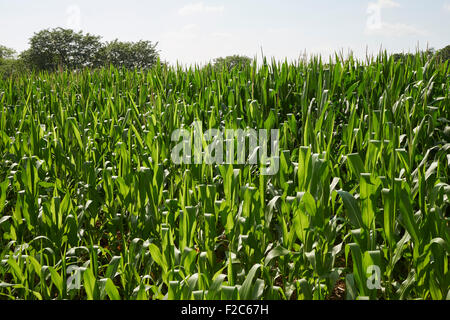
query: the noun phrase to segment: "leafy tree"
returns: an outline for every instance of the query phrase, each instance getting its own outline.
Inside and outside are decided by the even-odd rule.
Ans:
[[[10,48],[0,45],[0,76],[4,78],[8,77],[14,74],[17,74],[25,70],[25,66],[21,59],[16,59],[16,51]]]
[[[438,58],[443,62],[450,60],[450,45],[449,45],[438,51]]]
[[[252,61],[252,59],[248,57],[244,56],[236,55],[232,55],[234,56],[221,57],[214,59],[214,61],[213,66],[218,70],[225,68],[229,70],[233,69],[234,67],[243,68],[250,65]]]
[[[76,69],[86,67],[95,67],[101,64],[99,57],[99,53],[102,47],[99,36],[90,35],[89,33],[83,34],[81,31],[77,33],[69,29],[57,28],[52,30],[46,29],[34,34],[30,41],[30,48],[26,53],[22,55],[29,66],[34,69],[53,71],[59,68]]]
[[[127,42],[122,42],[117,40],[117,39],[106,44],[102,50],[102,59],[106,65],[113,65],[117,67],[121,67],[131,69],[135,68],[140,69],[149,69],[157,62],[159,55],[156,49],[157,43],[153,44],[149,41]]]
[[[23,73],[27,71],[26,65],[25,65],[23,60],[19,59],[7,59],[9,60],[4,60],[0,65],[0,77],[6,78],[12,76],[18,76]]]
[[[8,59],[13,59],[16,53],[16,52],[14,49],[8,48],[2,45],[0,45],[0,63],[5,60]]]

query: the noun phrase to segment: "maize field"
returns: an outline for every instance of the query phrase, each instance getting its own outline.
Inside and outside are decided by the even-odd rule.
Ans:
[[[217,70],[210,66],[177,67],[158,64],[149,71],[108,68],[75,72],[37,73],[0,80],[0,299],[55,300],[163,300],[357,300],[450,299],[449,247],[450,243],[450,99],[449,65],[418,55],[397,62],[385,52],[365,61],[337,56],[325,61],[318,57],[296,63],[264,60],[242,68]],[[171,159],[173,130],[190,127],[198,120],[204,129],[279,129],[279,170],[273,175],[261,175],[259,165],[244,163],[220,164],[175,164]]]

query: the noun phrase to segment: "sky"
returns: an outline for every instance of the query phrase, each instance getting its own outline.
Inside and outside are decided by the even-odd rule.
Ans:
[[[450,44],[450,0],[323,0],[319,1],[305,0],[205,0],[201,1],[193,0],[140,1],[136,0],[117,1],[113,0],[40,0],[0,0],[0,44],[13,48],[19,52],[28,48],[28,40],[37,31],[49,28],[63,27],[102,36],[103,41],[121,40],[126,41],[149,40],[157,43],[162,60],[186,65],[207,63],[217,57],[238,54],[254,57],[263,55],[277,59],[293,61],[304,55],[320,54],[326,57],[336,52],[347,54],[351,50],[358,58],[364,58],[367,54],[376,54],[381,48],[391,52],[411,52],[428,47],[439,49]]]

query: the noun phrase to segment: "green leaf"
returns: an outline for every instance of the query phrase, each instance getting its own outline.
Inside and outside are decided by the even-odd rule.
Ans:
[[[63,289],[64,286],[63,279],[59,274],[53,267],[49,267],[48,271],[49,269],[51,276],[51,278],[53,283],[57,288],[61,297],[64,295]]]
[[[253,280],[255,276],[257,271],[260,269],[261,265],[259,264],[255,264],[250,270],[247,275],[247,276],[239,290],[239,295],[242,300],[248,300],[252,298],[252,292],[254,288],[252,285],[253,284]]]
[[[165,260],[161,253],[159,249],[155,244],[151,243],[149,246],[149,250],[152,257],[155,262],[161,267],[165,270],[167,270],[168,266],[166,265]]]
[[[105,288],[107,294],[111,301],[112,300],[121,300],[119,293],[116,287],[110,278],[109,277],[106,281]]]
[[[348,162],[351,170],[355,176],[359,178],[361,174],[362,173],[366,172],[363,161],[358,153],[354,153],[356,154],[351,154],[347,155]]]
[[[306,279],[301,279],[297,281],[300,287],[302,295],[303,293],[304,300],[313,300],[313,294],[311,285],[310,285]]]
[[[110,261],[107,268],[105,275],[106,278],[112,279],[114,278],[118,268],[119,264],[121,260],[121,256],[114,256]]]
[[[83,276],[83,280],[84,286],[88,300],[93,300],[95,299],[96,281],[96,280],[92,271],[90,268],[89,268],[84,271]]]
[[[409,195],[410,195],[407,190],[403,189],[400,193],[400,198],[399,207],[402,217],[403,224],[406,229],[411,236],[415,244],[419,245],[420,242],[418,226],[417,225],[413,213],[411,202]]]
[[[338,193],[343,201],[349,219],[351,224],[356,228],[363,228],[365,227],[362,219],[362,215],[359,207],[357,202],[353,196],[349,193],[341,190],[342,191],[338,191]]]
[[[290,253],[290,251],[286,249],[281,246],[277,246],[268,253],[265,259],[264,266],[266,266],[270,263],[272,259],[282,256],[284,256]]]
[[[0,183],[0,214],[3,210],[5,205],[7,193],[7,189],[9,185],[9,180],[7,179]],[[0,223],[1,225],[1,221]]]

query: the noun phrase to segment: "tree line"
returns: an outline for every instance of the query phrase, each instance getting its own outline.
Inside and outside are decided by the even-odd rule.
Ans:
[[[423,51],[419,53],[422,54],[429,58],[435,57],[442,62],[444,62],[450,60],[450,45],[449,45],[439,50],[436,50],[432,48],[427,49]],[[409,58],[414,58],[415,54],[409,53],[395,53],[394,52],[393,57],[395,61],[404,61]]]
[[[109,42],[102,42],[100,36],[92,35],[88,33],[78,32],[68,29],[57,28],[53,29],[45,29],[34,34],[29,41],[29,48],[18,55],[14,50],[0,45],[0,73],[10,74],[22,71],[27,71],[31,70],[42,71],[73,70],[85,68],[98,68],[113,65],[117,67],[129,68],[148,69],[152,67],[157,61],[159,57],[159,53],[156,48],[157,44],[150,41],[126,42],[116,40]]]
[[[62,70],[74,70],[86,68],[97,68],[113,66],[121,68],[134,69],[150,69],[160,58],[157,44],[150,41],[126,42],[116,40],[108,42],[102,42],[101,37],[80,31],[76,32],[70,29],[56,28],[42,30],[34,34],[29,40],[29,48],[19,54],[14,50],[0,45],[0,75],[7,76],[32,71],[46,71],[50,72]],[[212,63],[216,70],[237,68],[241,68],[251,64],[252,59],[239,55],[215,58]]]

